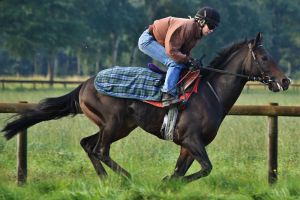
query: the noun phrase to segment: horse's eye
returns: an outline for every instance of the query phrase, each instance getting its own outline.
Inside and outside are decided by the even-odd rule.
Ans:
[[[262,59],[263,61],[267,61],[268,59],[268,57],[267,56],[263,56]]]

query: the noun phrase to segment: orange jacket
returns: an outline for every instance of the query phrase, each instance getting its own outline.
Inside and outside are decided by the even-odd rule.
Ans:
[[[188,62],[190,52],[195,45],[196,45],[197,41],[201,39],[202,33],[198,24],[193,19],[189,19],[170,17],[166,17],[166,18],[155,20],[153,24],[149,26],[149,31],[161,45],[165,47],[167,56],[168,55],[174,60],[179,63],[184,63]]]

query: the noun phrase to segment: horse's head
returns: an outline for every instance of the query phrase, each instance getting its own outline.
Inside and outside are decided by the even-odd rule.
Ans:
[[[267,85],[268,85],[269,89],[274,92],[277,92],[281,90],[287,90],[289,86],[291,80],[287,77],[285,75],[271,56],[265,49],[262,44],[262,34],[258,33],[255,40],[254,40],[248,44],[249,50],[249,57],[251,61],[250,63],[251,63],[248,67],[247,72],[252,76],[252,80],[258,80],[263,83]]]

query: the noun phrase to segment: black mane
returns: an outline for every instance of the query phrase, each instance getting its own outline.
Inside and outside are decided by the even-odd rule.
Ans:
[[[226,61],[230,55],[231,55],[236,51],[246,44],[247,44],[253,40],[249,40],[245,39],[245,40],[237,42],[236,42],[232,44],[227,47],[223,48],[220,52],[216,53],[218,54],[210,63],[210,67],[214,68],[218,68],[220,69],[223,65],[224,61]]]

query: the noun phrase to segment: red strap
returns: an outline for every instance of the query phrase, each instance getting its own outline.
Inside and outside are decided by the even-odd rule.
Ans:
[[[190,92],[187,92],[180,96],[180,99],[185,101],[189,101],[188,100],[191,96],[193,93],[197,93],[198,89],[198,86],[200,82],[200,77],[198,77],[194,83],[193,88]],[[148,101],[143,101],[154,106],[162,108],[164,107],[162,103],[162,102],[155,101],[151,101],[147,100]]]

